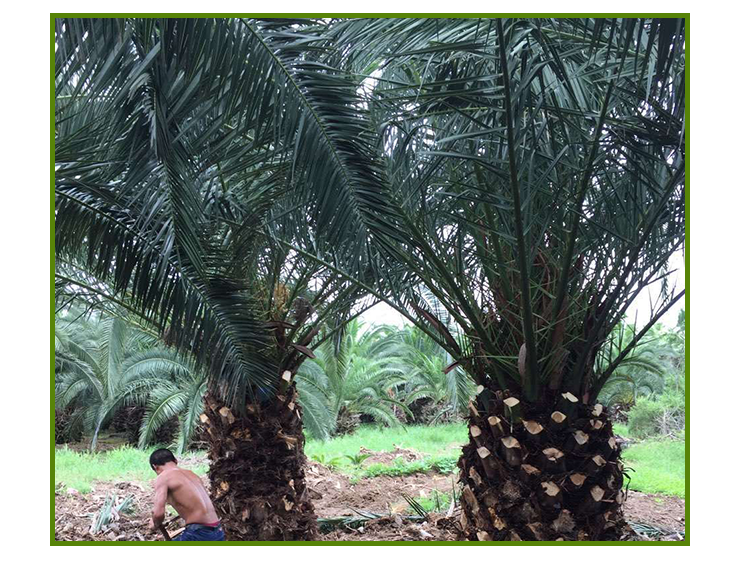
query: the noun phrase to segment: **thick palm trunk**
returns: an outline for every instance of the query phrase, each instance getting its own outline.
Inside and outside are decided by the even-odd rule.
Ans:
[[[623,468],[619,460],[620,451],[604,409],[600,405],[590,406],[579,404],[571,394],[563,395],[546,407],[529,407],[513,398],[504,399],[500,394],[489,400],[482,397],[492,395],[486,390],[470,405],[470,443],[465,446],[459,464],[463,489],[461,524],[465,537],[471,540],[619,540],[628,530],[623,517]]]
[[[203,420],[209,445],[211,497],[224,526],[227,540],[311,540],[317,535],[317,522],[312,503],[309,499],[304,472],[305,461],[301,411],[296,399],[296,391],[293,384],[285,394],[260,405],[248,404],[244,415],[240,415],[225,406],[212,395],[207,396]]]

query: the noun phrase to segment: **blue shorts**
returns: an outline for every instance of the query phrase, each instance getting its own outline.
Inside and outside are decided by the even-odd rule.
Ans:
[[[189,524],[180,535],[173,539],[175,541],[225,541],[224,534],[221,524],[215,527],[206,525],[196,524]]]

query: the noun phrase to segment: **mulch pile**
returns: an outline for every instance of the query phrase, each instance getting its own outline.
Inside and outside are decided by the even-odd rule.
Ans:
[[[150,485],[133,482],[103,483],[96,483],[94,491],[84,495],[74,489],[64,490],[57,490],[55,494],[55,539],[62,541],[152,541],[161,540],[161,536],[148,528],[148,522],[151,509],[153,492]],[[109,494],[117,497],[119,502],[129,495],[133,497],[131,512],[122,513],[99,533],[93,533],[92,528],[96,516],[102,508]]]

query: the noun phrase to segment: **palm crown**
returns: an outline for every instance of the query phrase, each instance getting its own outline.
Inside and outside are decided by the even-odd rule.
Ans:
[[[333,33],[349,42],[362,35],[348,59],[360,73],[375,61],[369,104],[381,126],[388,185],[406,235],[404,244],[388,241],[389,258],[405,263],[408,270],[392,299],[469,370],[479,385],[523,395],[532,402],[547,394],[567,391],[593,401],[613,370],[663,312],[683,296],[667,289],[650,314],[651,321],[603,372],[594,373],[595,356],[643,287],[666,282],[669,258],[684,246],[684,73],[682,20],[503,20],[395,20],[349,21],[337,25]],[[467,337],[463,345],[445,326],[440,316],[447,313]]]
[[[284,370],[295,371],[326,318],[356,316],[354,304],[367,291],[338,273],[330,248],[347,231],[367,232],[368,222],[382,230],[385,215],[378,195],[378,169],[359,143],[366,130],[363,114],[353,104],[357,98],[354,83],[344,74],[318,64],[320,27],[306,21],[200,20],[57,20],[56,83],[56,215],[57,291],[60,296],[113,299],[141,315],[181,351],[191,352],[219,384],[212,386],[234,404],[243,404],[244,396],[271,392]],[[373,280],[365,235],[358,234],[343,263],[357,279]],[[327,202],[353,209],[375,205],[370,212],[330,214]],[[208,53],[193,46],[209,43]],[[346,217],[362,215],[363,221],[353,222]],[[304,26],[306,34],[297,33],[296,26]],[[302,220],[308,210],[313,219]]]

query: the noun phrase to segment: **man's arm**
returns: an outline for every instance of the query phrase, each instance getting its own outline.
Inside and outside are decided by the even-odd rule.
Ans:
[[[163,523],[165,515],[165,509],[168,491],[167,483],[165,478],[157,478],[154,485],[155,487],[155,492],[153,509],[152,514],[152,520],[154,528],[160,528]]]

